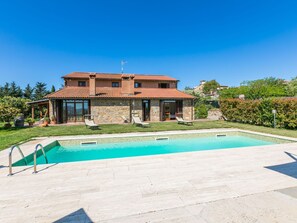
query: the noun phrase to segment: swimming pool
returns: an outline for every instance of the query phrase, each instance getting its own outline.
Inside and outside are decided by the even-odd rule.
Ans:
[[[129,157],[155,155],[175,153],[225,149],[230,148],[237,149],[245,147],[270,145],[291,142],[286,140],[234,131],[226,133],[222,132],[202,134],[180,134],[156,136],[129,137],[111,138],[98,138],[90,139],[66,140],[56,141],[50,145],[45,147],[46,153],[49,163],[59,163],[107,159]],[[40,151],[39,150],[37,161],[38,164],[45,164],[45,160]],[[29,165],[33,165],[33,156],[32,154],[26,157]],[[20,166],[25,165],[24,160],[19,160],[12,165],[15,166]]]

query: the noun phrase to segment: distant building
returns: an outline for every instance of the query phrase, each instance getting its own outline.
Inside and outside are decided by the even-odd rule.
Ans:
[[[199,85],[195,87],[194,88],[194,92],[197,93],[203,94],[204,83],[205,85],[206,81],[205,80],[201,80]]]
[[[201,94],[202,95],[206,95],[203,92],[204,86],[206,82],[206,80],[201,80],[199,85],[195,87],[194,88],[194,92],[197,93]],[[222,85],[220,85],[217,89],[216,91],[209,92],[211,93],[206,96],[212,96],[210,97],[217,98],[218,96],[218,91],[221,90],[228,88],[228,86]]]

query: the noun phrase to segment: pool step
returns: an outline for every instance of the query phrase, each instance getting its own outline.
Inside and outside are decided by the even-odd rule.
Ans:
[[[80,142],[80,145],[83,146],[96,145],[97,145],[97,141],[88,141],[86,142]]]
[[[226,137],[228,135],[226,134],[216,134],[216,137]]]
[[[158,141],[169,140],[169,137],[156,137],[155,140]]]

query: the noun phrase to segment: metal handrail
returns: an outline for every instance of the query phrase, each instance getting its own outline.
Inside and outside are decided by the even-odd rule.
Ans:
[[[38,149],[40,147],[46,162],[47,164],[48,162],[48,158],[47,160],[46,154],[42,145],[41,144],[37,144],[34,151],[34,172],[32,173],[37,173],[37,156],[36,158]]]
[[[9,155],[9,174],[8,174],[9,176],[13,175],[12,170],[12,153],[15,147],[16,148],[17,148],[19,152],[24,160],[26,165],[28,164],[26,158],[23,153],[19,146],[17,145],[13,145],[10,150]]]

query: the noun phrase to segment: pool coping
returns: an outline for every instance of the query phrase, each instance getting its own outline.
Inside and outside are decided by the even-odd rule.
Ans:
[[[212,129],[190,130],[164,131],[156,132],[143,132],[125,133],[109,134],[87,135],[82,135],[60,136],[52,136],[44,138],[39,143],[44,147],[48,146],[53,143],[57,141],[78,140],[93,139],[102,139],[134,137],[159,136],[166,135],[191,134],[219,133],[238,132],[252,134],[256,135],[261,136],[271,137],[286,140],[292,141],[294,142],[281,143],[281,145],[292,144],[293,143],[297,143],[297,138],[282,136],[272,134],[256,132],[248,130],[244,130],[236,128],[220,128],[216,129]],[[34,153],[35,144],[33,148],[31,145],[29,152],[29,148],[21,148],[25,156],[28,156]],[[85,161],[77,161],[73,163],[89,162],[90,160]],[[121,159],[132,158],[134,157],[123,157],[115,159]],[[37,164],[42,166],[53,165],[51,164]],[[1,151],[3,158],[3,152],[8,151],[9,147],[8,149]],[[279,146],[280,144],[274,144],[276,145],[271,145],[272,147]],[[58,163],[61,164],[68,164],[68,162],[64,163]],[[33,138],[30,140],[39,139],[37,138]],[[166,154],[167,155],[175,155],[174,154]],[[262,147],[260,146],[252,146],[255,147]],[[244,148],[249,148],[247,147],[241,147]],[[159,156],[166,155],[162,154]],[[192,152],[197,152],[196,150]],[[96,161],[95,159],[91,161]],[[158,156],[160,155],[156,155],[154,156]],[[74,162],[69,162],[72,163]]]
[[[204,133],[235,132],[239,132],[252,134],[269,137],[292,141],[296,141],[297,143],[297,138],[283,136],[265,133],[262,133],[248,130],[244,130],[236,128],[222,128],[218,129],[212,129],[190,130],[183,130],[171,131],[149,132],[143,132],[127,133],[107,134],[89,135],[85,135],[63,136],[52,136],[45,139],[41,141],[41,144],[45,144],[42,146],[46,146],[56,141],[77,140],[82,139],[80,140],[87,139],[92,139],[113,138],[138,137],[151,136],[175,135],[182,134],[195,134]]]
[[[94,139],[122,138],[131,137],[135,137],[156,136],[170,135],[187,134],[199,134],[207,133],[238,132],[253,134],[261,136],[271,137],[286,140],[293,141],[297,143],[297,138],[288,137],[264,133],[261,133],[247,130],[243,130],[236,128],[222,128],[220,129],[213,129],[191,130],[182,130],[172,131],[150,132],[145,132],[127,133],[109,134],[91,135],[87,135],[65,136],[55,136],[49,137],[41,141],[40,144],[41,144],[45,147],[57,141],[77,140]],[[287,144],[285,143],[280,143],[283,144]]]

